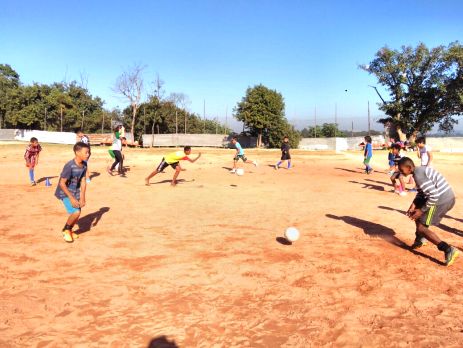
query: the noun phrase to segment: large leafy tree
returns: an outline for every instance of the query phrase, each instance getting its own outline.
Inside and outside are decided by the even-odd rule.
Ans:
[[[260,147],[265,139],[270,147],[278,147],[283,136],[286,135],[293,139],[293,147],[299,140],[299,135],[287,122],[284,111],[285,107],[284,101],[282,96],[278,91],[274,91],[260,84],[253,87],[248,88],[245,95],[237,105],[234,111],[234,117],[238,120],[243,122],[245,126],[253,135],[257,135],[257,146]]]
[[[19,75],[10,65],[6,64],[0,64],[0,128],[4,127],[6,114],[10,106],[10,101],[13,95],[17,92],[20,85]]]
[[[360,66],[362,69],[376,76],[378,83],[385,87],[389,94],[389,100],[386,100],[378,93],[383,102],[378,106],[388,116],[378,121],[384,124],[391,125],[402,141],[408,138],[413,142],[418,133],[424,134],[432,129],[435,124],[439,125],[440,129],[448,132],[452,130],[455,123],[455,115],[462,113],[455,105],[456,100],[449,97],[448,88],[454,81],[451,65],[446,62],[446,53],[459,45],[451,44],[448,48],[441,46],[429,50],[424,44],[420,44],[416,47],[404,46],[399,50],[393,50],[385,46],[377,52],[375,58],[369,64]]]

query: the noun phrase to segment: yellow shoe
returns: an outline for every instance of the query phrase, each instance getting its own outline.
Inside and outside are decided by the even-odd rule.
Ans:
[[[71,235],[74,240],[79,238],[79,234],[73,231],[72,230]]]
[[[449,266],[453,264],[458,256],[459,256],[459,250],[456,248],[451,246],[445,253],[446,262],[446,266]]]
[[[69,242],[67,243],[72,243],[73,241],[72,232],[69,230],[63,230],[62,233],[64,241]]]

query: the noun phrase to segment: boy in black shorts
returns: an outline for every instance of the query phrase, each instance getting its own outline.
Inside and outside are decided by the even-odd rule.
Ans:
[[[191,159],[187,156],[191,154],[191,146],[185,146],[183,151],[179,151],[170,153],[164,157],[158,166],[145,180],[145,184],[149,187],[149,180],[170,165],[175,171],[171,184],[174,187],[177,183],[177,178],[180,172],[186,169],[182,169],[179,163],[180,160],[187,160],[192,163],[196,162],[201,156],[200,152],[195,159]]]
[[[418,192],[413,202],[407,212],[408,217],[416,222],[416,238],[411,248],[416,249],[425,245],[427,239],[437,246],[438,250],[443,251],[445,255],[445,263],[448,267],[455,261],[459,254],[459,250],[443,241],[438,237],[436,233],[430,230],[429,226],[434,225],[438,225],[445,214],[452,209],[455,203],[455,196],[453,190],[442,175],[431,167],[420,166],[416,167],[411,159],[407,157],[403,157],[398,164],[400,172],[405,175],[413,174]]]
[[[289,152],[290,150],[289,138],[286,135],[281,146],[281,153],[282,151],[281,160],[275,165],[275,169],[278,170],[280,165],[285,161],[288,161],[287,169],[290,169],[291,167],[291,156]]]

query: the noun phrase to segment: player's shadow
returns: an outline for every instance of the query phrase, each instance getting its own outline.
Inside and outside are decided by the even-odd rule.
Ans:
[[[292,242],[288,241],[286,238],[282,237],[276,237],[276,241],[281,244],[284,245],[292,245]]]
[[[172,341],[168,340],[166,336],[159,336],[152,339],[147,347],[148,348],[179,348],[173,339]]]
[[[447,218],[455,220],[459,222],[463,223],[463,219],[456,218],[448,215],[444,215],[445,218]]]
[[[436,226],[444,231],[454,234],[458,236],[463,237],[463,231],[457,229],[446,225],[441,223],[440,224]],[[391,211],[395,211],[400,213],[402,214],[406,214],[406,212],[402,210],[397,209],[388,207],[386,206],[378,206],[378,208]],[[447,217],[451,218],[450,217],[446,215],[443,217]]]
[[[83,217],[78,220],[77,224],[79,227],[78,231],[76,231],[76,234],[82,234],[88,232],[93,227],[97,226],[98,222],[99,222],[104,214],[110,210],[110,208],[108,207],[102,207],[97,211],[89,214]]]
[[[37,180],[36,183],[38,184],[42,182],[46,181],[47,177],[49,180],[52,179],[59,177],[57,176],[50,176],[46,177],[43,177]]]
[[[387,242],[400,248],[411,252],[416,255],[426,258],[431,261],[444,266],[444,263],[428,255],[422,253],[416,250],[411,249],[410,247],[401,240],[395,236],[395,231],[388,227],[379,224],[353,217],[349,216],[338,216],[331,214],[326,214],[327,217],[332,219],[339,220],[358,228],[362,229],[365,234],[374,237],[379,237]]]
[[[390,186],[393,184],[390,181],[389,183],[382,181],[375,180],[369,179],[363,179],[366,181],[372,182],[385,185]]]
[[[230,171],[234,168],[230,167],[227,167],[223,166],[222,168],[226,170]]]
[[[364,173],[364,171],[358,171],[350,169],[336,167],[333,169],[341,170],[354,173]]]
[[[385,191],[385,188],[383,186],[377,185],[361,182],[351,180],[348,182],[359,184],[364,186],[361,188],[377,190],[380,191]]]
[[[170,183],[173,181],[169,179],[165,179],[167,180],[164,180],[152,183],[153,184],[161,184]],[[188,182],[192,182],[194,180],[190,180],[188,181],[184,179],[178,179],[176,180],[177,184],[179,184]]]
[[[92,179],[101,175],[99,172],[94,172],[93,170],[89,176],[90,179]]]

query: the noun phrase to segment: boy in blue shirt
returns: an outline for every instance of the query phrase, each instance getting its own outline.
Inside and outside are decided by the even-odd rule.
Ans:
[[[370,174],[373,170],[369,163],[372,157],[372,139],[370,136],[366,136],[364,137],[365,141],[364,157],[364,161],[363,162],[365,166],[365,170],[366,174]]]
[[[81,212],[81,208],[85,206],[86,180],[81,180],[86,177],[87,167],[87,161],[90,154],[88,144],[81,142],[77,142],[73,148],[75,155],[74,159],[66,163],[60,175],[59,183],[55,192],[55,196],[62,201],[68,214],[70,214],[62,231],[63,237],[64,240],[69,243],[73,242],[76,237],[72,231],[73,227],[77,222]]]
[[[234,158],[233,167],[231,171],[229,172],[234,173],[236,172],[237,161],[238,162],[240,158],[244,163],[251,163],[255,165],[257,168],[257,162],[255,161],[248,160],[244,153],[244,151],[240,144],[237,140],[237,137],[233,137],[231,143],[235,146],[236,150],[236,153]]]

